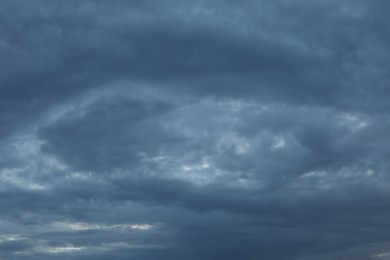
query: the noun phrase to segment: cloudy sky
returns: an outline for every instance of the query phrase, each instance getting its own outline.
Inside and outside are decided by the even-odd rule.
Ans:
[[[131,0],[127,1],[73,0],[2,0],[0,4],[0,258],[5,260],[36,259],[233,260],[283,260],[390,259],[390,41],[389,0],[242,0]]]

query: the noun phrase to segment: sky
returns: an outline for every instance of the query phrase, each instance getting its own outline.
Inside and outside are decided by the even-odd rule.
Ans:
[[[118,259],[147,260],[348,260],[390,260],[390,86],[390,2],[385,0],[245,0],[241,1],[225,0],[111,0],[27,0],[23,1],[1,0],[0,5],[0,259],[11,260],[29,259],[90,260]]]

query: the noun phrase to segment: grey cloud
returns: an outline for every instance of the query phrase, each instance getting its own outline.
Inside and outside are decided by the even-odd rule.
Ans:
[[[166,131],[163,127],[156,124],[153,120],[165,114],[171,109],[171,105],[162,103],[145,103],[135,100],[125,100],[118,97],[107,101],[98,102],[82,117],[75,120],[65,120],[42,131],[42,136],[48,143],[43,149],[49,152],[58,147],[62,147],[59,151],[63,157],[75,167],[88,170],[90,168],[104,170],[134,164],[142,154],[157,155],[160,153],[159,148],[168,149],[176,143],[181,141],[182,138]]]
[[[387,259],[388,233],[389,165],[388,161],[389,57],[386,1],[248,1],[241,3],[230,1],[110,1],[5,1],[1,2],[0,82],[0,258],[5,259],[288,259]]]

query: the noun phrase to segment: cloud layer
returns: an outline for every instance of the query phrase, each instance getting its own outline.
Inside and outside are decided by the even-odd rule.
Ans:
[[[390,186],[388,155],[390,151],[388,130],[390,126],[389,47],[387,1],[311,1],[307,0],[247,1],[129,1],[28,1],[18,2],[5,0],[0,3],[0,213],[0,259],[206,259],[270,259],[322,260],[345,259],[390,259],[388,227]]]

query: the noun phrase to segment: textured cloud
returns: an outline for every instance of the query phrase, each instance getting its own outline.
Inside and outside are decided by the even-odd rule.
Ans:
[[[28,1],[18,2],[5,0],[0,3],[0,213],[0,259],[21,259],[268,259],[326,260],[339,259],[388,259],[390,178],[389,147],[389,47],[387,1],[287,1],[181,1]]]

